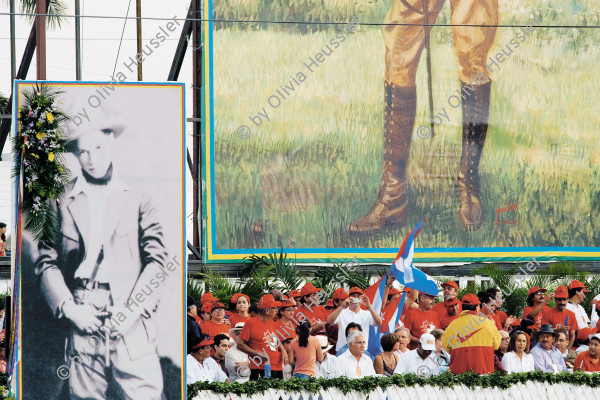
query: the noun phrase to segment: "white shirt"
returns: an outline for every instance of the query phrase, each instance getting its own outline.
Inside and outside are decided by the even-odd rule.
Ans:
[[[225,356],[225,366],[228,372],[229,376],[231,382],[236,382],[243,383],[249,380],[250,369],[249,365],[245,368],[237,368],[235,363],[249,363],[249,358],[248,354],[241,352],[237,347],[236,343],[234,342],[233,346],[226,351]],[[242,377],[239,373],[247,376]]]
[[[396,367],[394,370],[394,374],[399,374],[412,373],[416,374],[420,373],[424,370],[420,367],[424,366],[428,368],[431,375],[436,375],[442,373],[439,365],[435,359],[436,355],[433,351],[424,361],[417,352],[417,348],[415,350],[407,351],[399,357]]]
[[[589,327],[590,320],[581,304],[576,305],[570,302],[566,305],[566,309],[571,311],[575,314],[577,323],[578,323],[578,329]]]
[[[339,365],[343,375],[349,378],[358,378],[368,376],[374,376],[376,375],[371,358],[367,356],[363,353],[359,361],[357,361],[356,357],[351,354],[350,350],[347,350],[341,355],[337,357]],[[326,357],[330,357],[329,355]]]
[[[534,359],[532,355],[527,353],[523,352],[521,360],[514,351],[512,351],[505,354],[502,359],[502,365],[506,372],[508,373],[527,372],[531,372],[535,370],[534,363]]]
[[[317,378],[321,378],[330,379],[337,378],[343,376],[343,372],[340,366],[339,362],[338,357],[332,355],[328,353],[322,363],[317,363]]]
[[[581,344],[583,345],[581,345],[575,350],[577,354],[580,354],[581,352],[589,350],[589,346],[585,345]]]
[[[592,310],[590,316],[590,320],[592,327],[596,327],[597,324],[600,318],[599,318],[597,310],[596,303],[595,302],[592,306]],[[600,294],[593,298],[596,302],[600,301]]]
[[[374,325],[374,321],[370,311],[361,309],[356,313],[347,308],[341,311],[334,323],[338,325],[338,338],[336,346],[336,351],[347,344],[345,333],[345,329],[349,323],[354,322],[360,325],[362,329],[362,335],[367,344],[369,343],[369,326]]]
[[[190,354],[186,355],[186,383],[189,384],[200,381],[217,382],[224,382],[228,379],[227,375],[223,372],[218,364],[210,357],[204,360],[202,365]]]

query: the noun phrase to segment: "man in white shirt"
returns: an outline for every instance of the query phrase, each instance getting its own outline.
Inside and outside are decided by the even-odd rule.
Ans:
[[[425,333],[421,335],[417,349],[410,351],[408,351],[399,357],[394,373],[402,374],[411,373],[428,376],[441,374],[440,366],[435,358],[436,342],[435,337],[429,333]]]
[[[337,324],[338,328],[338,337],[336,347],[336,351],[340,350],[347,342],[344,333],[347,325],[352,322],[359,324],[363,330],[363,338],[368,344],[369,338],[369,326],[381,326],[382,319],[372,306],[368,298],[359,287],[354,287],[350,289],[348,298],[341,302],[339,307],[330,314],[327,319],[327,324]],[[361,305],[367,307],[367,310],[362,310]]]
[[[589,292],[583,283],[577,280],[573,280],[568,286],[568,290],[569,302],[566,307],[567,310],[571,311],[575,314],[578,326],[577,329],[590,328],[590,320],[584,309],[581,305],[585,297],[585,293]]]
[[[317,362],[317,378],[321,378],[330,379],[337,378],[343,376],[343,373],[338,361],[337,357],[328,353],[328,352],[334,345],[329,344],[329,340],[328,335],[324,332],[323,332],[316,335],[317,339],[319,340],[324,358],[321,363]]]
[[[364,338],[364,333],[359,331],[353,331],[348,335],[347,340],[349,348],[348,350],[338,357],[338,362],[341,368],[343,375],[349,378],[359,378],[367,376],[372,376],[376,375],[373,365],[372,360],[367,356],[364,353],[367,343]]]
[[[230,335],[233,339],[234,343],[232,347],[225,353],[225,366],[228,372],[231,382],[236,382],[243,383],[248,381],[250,376],[249,355],[239,350],[237,346],[240,340],[239,335],[245,324],[244,322],[240,322],[235,325],[235,327],[229,330]]]
[[[215,342],[209,338],[208,335],[204,335],[200,338],[196,338],[192,341],[191,346],[192,352],[186,356],[186,381],[188,385],[199,381],[218,382],[229,382],[227,375],[223,372],[218,364],[210,356],[210,346]]]

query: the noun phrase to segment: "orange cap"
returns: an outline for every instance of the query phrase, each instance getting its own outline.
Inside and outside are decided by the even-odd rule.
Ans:
[[[282,303],[278,301],[275,301],[273,295],[269,294],[264,294],[260,299],[257,306],[260,309],[276,308],[281,306]]]
[[[574,289],[581,288],[585,289],[583,291],[585,292],[589,292],[586,287],[583,283],[577,280],[573,280],[568,286],[568,289]]]
[[[480,304],[480,300],[479,299],[476,295],[469,293],[467,294],[465,294],[462,299],[462,303],[466,305],[478,305]]]
[[[339,288],[335,290],[333,294],[333,299],[336,300],[344,300],[349,297],[348,293],[342,288]]]
[[[547,290],[546,289],[542,289],[536,286],[530,288],[528,292],[528,296],[533,294],[539,291],[543,292],[544,294]]]
[[[554,293],[554,296],[555,298],[564,299],[568,298],[568,290],[566,286],[562,285],[558,287],[557,287]]]
[[[316,288],[313,284],[309,283],[306,283],[302,288],[300,292],[301,296],[304,296],[319,292],[322,289],[320,288]]]
[[[351,295],[357,293],[362,295],[364,294],[363,290],[356,286],[350,289],[348,293]]]

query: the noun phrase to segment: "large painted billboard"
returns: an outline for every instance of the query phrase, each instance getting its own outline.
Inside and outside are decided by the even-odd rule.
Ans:
[[[298,261],[325,261],[356,256],[359,261],[392,261],[405,235],[425,218],[414,259],[421,262],[541,260],[548,259],[587,260],[600,259],[600,206],[599,97],[600,7],[595,1],[503,0],[258,1],[205,0],[204,56],[205,86],[203,110],[204,252],[206,263],[236,262],[250,254],[262,254],[283,248],[296,255]]]

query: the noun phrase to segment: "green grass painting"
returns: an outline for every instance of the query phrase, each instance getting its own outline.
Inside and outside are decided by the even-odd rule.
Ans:
[[[600,29],[566,28],[538,28],[491,76],[493,82],[488,135],[481,164],[482,198],[487,211],[483,228],[471,233],[464,230],[457,217],[458,199],[456,183],[460,153],[462,121],[461,108],[448,107],[448,98],[459,88],[456,59],[450,27],[433,28],[433,91],[435,112],[445,107],[450,120],[437,127],[435,139],[418,139],[415,128],[429,122],[425,62],[422,58],[417,76],[418,104],[408,174],[411,215],[406,225],[393,227],[367,237],[348,234],[347,224],[369,211],[379,188],[382,147],[384,49],[381,27],[363,26],[310,73],[304,64],[338,33],[333,28],[309,30],[295,26],[247,28],[239,24],[221,25],[213,31],[214,151],[216,219],[207,221],[216,227],[216,242],[219,249],[302,248],[397,248],[405,236],[423,217],[427,221],[419,236],[419,247],[447,248],[470,247],[597,247],[600,243],[600,112]],[[524,23],[535,9],[548,25],[600,25],[596,1],[519,1],[501,0],[501,20],[506,23]],[[269,97],[293,81],[299,71],[307,75],[276,109],[268,105]],[[243,0],[228,5],[222,0],[215,5],[215,13],[247,7],[264,12],[266,2]],[[366,4],[364,13],[373,19],[385,16],[385,2],[356,1],[355,5]],[[352,8],[328,8],[328,20],[347,21],[356,10]],[[515,37],[518,28],[498,28],[495,48],[499,48]],[[257,128],[249,119],[265,107],[269,116]],[[250,126],[250,136],[243,141],[235,132],[242,124]],[[449,9],[447,4],[437,21],[448,20]],[[308,7],[312,1],[287,1],[293,3]],[[509,208],[497,221],[497,209]],[[272,8],[286,2],[274,0],[268,3]]]

